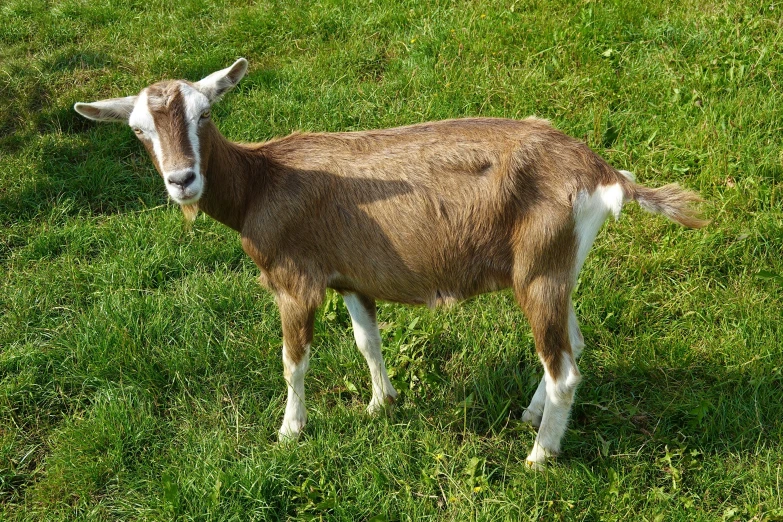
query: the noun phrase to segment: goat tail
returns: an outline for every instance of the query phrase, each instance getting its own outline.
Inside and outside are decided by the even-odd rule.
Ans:
[[[689,228],[701,228],[709,224],[709,220],[702,219],[700,210],[694,207],[704,201],[697,193],[682,188],[676,183],[668,184],[658,188],[650,188],[634,183],[632,174],[626,171],[619,171],[625,177],[624,190],[626,199],[635,201],[645,210],[651,213],[660,214],[677,223]]]

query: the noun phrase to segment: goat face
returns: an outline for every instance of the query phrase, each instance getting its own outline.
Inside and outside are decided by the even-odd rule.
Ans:
[[[164,179],[169,196],[180,205],[192,205],[197,203],[204,191],[204,177],[201,169],[206,163],[206,155],[201,146],[201,137],[210,123],[210,110],[212,104],[241,80],[247,69],[247,60],[239,59],[230,67],[212,74],[198,82],[168,81],[157,83],[146,88],[137,96],[109,99],[91,103],[77,103],[74,107],[78,113],[90,119],[101,121],[122,121],[129,124],[148,151],[158,171]]]

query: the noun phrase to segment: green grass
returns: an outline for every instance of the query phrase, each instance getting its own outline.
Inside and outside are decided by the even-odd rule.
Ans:
[[[783,148],[783,5],[770,2],[504,2],[480,0],[455,6],[447,1],[304,2],[108,1],[6,0],[0,7],[0,516],[8,520],[202,520],[291,519],[368,520],[781,520],[783,516]],[[284,406],[279,319],[273,301],[255,282],[256,270],[231,231],[202,216],[189,232],[129,128],[91,123],[73,113],[73,102],[128,95],[159,79],[180,77],[195,80],[241,57],[250,59],[250,74],[212,112],[223,133],[234,140],[259,141],[299,129],[325,131],[368,129],[457,116],[546,117],[652,187],[675,181],[702,193],[712,225],[701,231],[687,231],[629,205],[619,222],[606,225],[582,273],[575,301],[588,345],[580,365],[584,375],[561,457],[544,474],[530,473],[523,464],[536,432],[519,422],[541,372],[528,326],[509,292],[483,296],[456,308],[436,311],[385,304],[379,309],[387,363],[404,400],[391,417],[373,419],[363,413],[370,394],[368,370],[353,342],[347,311],[333,294],[320,313],[307,387],[310,420],[302,439],[292,447],[274,444]]]

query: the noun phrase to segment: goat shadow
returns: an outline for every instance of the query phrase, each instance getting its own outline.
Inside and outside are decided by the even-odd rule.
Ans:
[[[47,216],[56,208],[58,215],[77,215],[87,213],[94,215],[111,214],[139,210],[165,202],[166,194],[143,149],[126,126],[97,124],[78,115],[71,106],[77,99],[60,99],[42,79],[72,70],[93,69],[97,71],[112,59],[107,55],[83,53],[72,54],[72,50],[67,50],[40,64],[40,71],[16,71],[19,80],[0,99],[7,101],[8,111],[0,111],[0,154],[15,155],[26,149],[36,151],[18,162],[22,166],[15,179],[10,177],[0,193],[0,225],[6,226]]]
[[[652,459],[662,457],[662,447],[695,449],[708,455],[758,454],[760,448],[779,446],[783,413],[780,392],[783,387],[783,367],[727,367],[715,361],[702,361],[695,367],[691,364],[666,369],[648,365],[631,366],[591,360],[590,345],[598,340],[583,326],[586,348],[580,364],[584,379],[578,390],[559,462],[589,462],[604,458],[601,451],[616,452],[620,446],[623,452],[635,454],[646,451]],[[433,382],[420,384],[424,388],[413,392],[406,389],[410,377],[396,383],[403,391],[401,399],[404,406],[394,411],[395,423],[414,422],[422,416],[435,421],[442,429],[450,431],[458,440],[468,432],[472,436],[529,437],[532,444],[533,428],[520,421],[543,374],[531,339],[525,335],[530,327],[522,325],[518,348],[509,350],[492,364],[454,371],[450,361],[477,347],[468,345],[450,330],[443,330],[423,345],[422,359],[428,361]],[[397,372],[403,360],[384,334],[386,363]],[[431,386],[439,390],[426,390]]]

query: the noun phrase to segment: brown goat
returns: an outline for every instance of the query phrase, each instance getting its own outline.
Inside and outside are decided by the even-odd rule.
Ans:
[[[75,110],[89,119],[128,122],[148,150],[172,197],[192,219],[199,209],[241,233],[242,247],[260,268],[262,283],[273,292],[282,318],[284,375],[288,385],[288,399],[279,438],[295,438],[305,426],[304,377],[308,367],[314,317],[328,287],[341,292],[351,316],[357,343],[370,368],[373,393],[368,410],[374,412],[397,397],[383,362],[375,300],[435,306],[510,287],[531,325],[545,375],[522,419],[540,427],[528,463],[537,468],[559,451],[580,374],[575,363],[584,345],[570,298],[578,273],[601,225],[610,213],[617,217],[624,203],[634,199],[644,208],[692,228],[705,225],[690,206],[700,198],[671,184],[655,190],[635,184],[629,173],[614,169],[584,144],[561,133],[542,120],[530,118],[521,121],[484,118],[449,120],[391,129],[349,133],[297,134],[255,145],[228,142],[209,119],[210,106],[245,75],[248,63],[242,59],[198,82],[168,81],[151,85],[136,96],[75,105]]]

